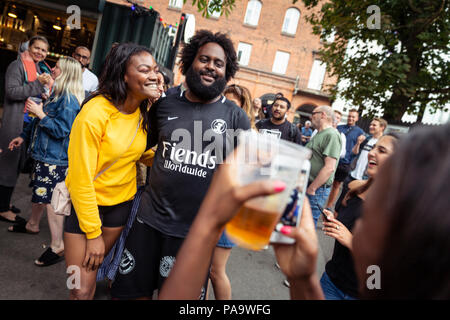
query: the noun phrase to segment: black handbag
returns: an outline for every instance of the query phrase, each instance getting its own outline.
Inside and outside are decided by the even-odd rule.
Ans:
[[[20,173],[29,174],[31,174],[33,170],[34,164],[34,160],[30,155],[28,151],[28,144],[24,142],[20,150],[21,153],[19,163],[19,169]]]

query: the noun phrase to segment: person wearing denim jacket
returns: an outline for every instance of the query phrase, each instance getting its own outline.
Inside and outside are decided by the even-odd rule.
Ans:
[[[61,166],[68,166],[68,158],[67,153],[71,128],[74,120],[80,110],[80,106],[75,96],[71,94],[59,97],[57,101],[48,103],[43,107],[43,111],[47,116],[41,120],[37,117],[33,119],[32,123],[24,129],[20,136],[27,142],[29,142],[29,147],[28,151],[33,159],[38,161]]]
[[[39,225],[44,209],[46,209],[51,233],[51,243],[47,250],[34,262],[38,266],[47,266],[63,260],[64,245],[63,238],[63,232],[64,216],[56,215],[50,205],[53,191],[57,183],[64,181],[67,175],[68,167],[68,148],[71,129],[75,119],[80,110],[80,105],[85,96],[82,84],[82,77],[81,66],[75,59],[68,57],[59,59],[52,71],[52,76],[55,80],[51,95],[45,104],[37,104],[31,98],[26,101],[26,110],[35,116],[31,123],[24,129],[20,136],[12,140],[9,146],[11,150],[19,146],[25,141],[29,142],[29,153],[34,161],[32,180],[33,191],[32,196],[32,206],[31,217],[27,223],[10,227],[7,231],[34,234],[39,233]]]

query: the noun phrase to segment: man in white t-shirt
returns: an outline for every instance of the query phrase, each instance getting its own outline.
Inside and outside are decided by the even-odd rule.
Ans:
[[[368,154],[378,140],[383,134],[387,126],[386,120],[379,118],[374,118],[371,123],[369,129],[370,136],[368,138],[364,135],[359,136],[355,145],[352,150],[354,154],[358,155],[355,168],[349,174],[352,179],[357,180],[366,180],[365,173],[367,168],[368,160]]]
[[[81,46],[77,47],[72,55],[73,58],[80,62],[82,67],[83,75],[83,88],[88,94],[96,90],[98,86],[98,80],[97,76],[88,69],[90,61],[90,51],[88,48]]]

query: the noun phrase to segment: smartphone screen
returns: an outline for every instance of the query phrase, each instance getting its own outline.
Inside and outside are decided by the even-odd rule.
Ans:
[[[280,231],[283,226],[297,226],[300,220],[303,204],[304,197],[306,196],[306,192],[310,169],[310,162],[305,159],[303,167],[299,175],[296,186],[292,191],[291,196],[291,200],[286,207],[284,211],[271,236],[270,243],[294,243],[294,240],[283,235]]]

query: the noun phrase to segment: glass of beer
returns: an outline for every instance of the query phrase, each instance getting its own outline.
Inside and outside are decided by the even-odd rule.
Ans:
[[[299,145],[280,139],[273,135],[264,135],[250,130],[241,133],[238,137],[238,148],[233,159],[237,164],[236,180],[239,185],[245,185],[260,180],[275,180],[282,181],[287,185],[283,192],[268,196],[255,198],[248,201],[242,206],[232,220],[226,224],[226,234],[233,242],[242,247],[253,250],[262,250],[269,242],[271,234],[290,198],[290,193],[294,189],[304,161],[310,158],[311,151]]]
[[[28,98],[34,102],[39,105],[41,102],[42,104],[42,98],[36,97],[30,97]],[[37,116],[34,113],[30,112],[28,112],[28,116],[31,118],[35,118]],[[26,112],[26,108],[25,106],[24,113]]]

